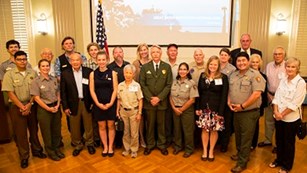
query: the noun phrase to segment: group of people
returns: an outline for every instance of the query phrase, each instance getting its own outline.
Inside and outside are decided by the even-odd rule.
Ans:
[[[72,155],[77,157],[86,145],[89,154],[94,154],[102,142],[103,148],[102,157],[112,157],[114,153],[114,146],[123,147],[122,156],[137,157],[139,145],[144,147],[144,155],[148,155],[157,147],[163,155],[168,155],[168,147],[173,144],[173,155],[183,152],[183,157],[187,158],[191,156],[196,145],[200,144],[204,147],[200,160],[212,162],[215,158],[214,151],[216,143],[220,143],[222,152],[227,152],[230,136],[234,130],[237,153],[230,157],[237,162],[230,172],[240,173],[246,169],[249,158],[250,152],[257,147],[272,146],[273,131],[276,126],[276,144],[277,158],[268,166],[272,168],[280,166],[279,172],[283,173],[291,170],[294,162],[295,144],[295,137],[301,114],[300,108],[306,93],[306,83],[299,74],[300,60],[296,58],[285,59],[286,55],[285,49],[281,47],[276,47],[273,52],[274,61],[269,63],[266,67],[265,74],[261,72],[262,62],[261,51],[250,48],[251,40],[250,35],[244,33],[241,37],[241,48],[230,50],[226,48],[221,49],[218,56],[211,56],[205,63],[203,50],[198,48],[194,51],[194,61],[189,64],[185,62],[178,62],[178,46],[170,43],[167,48],[168,61],[162,61],[162,48],[158,45],[153,45],[149,47],[144,43],[137,46],[137,59],[131,64],[124,60],[124,53],[122,47],[114,47],[113,52],[114,61],[110,63],[109,55],[95,43],[90,43],[87,48],[89,59],[74,50],[74,39],[70,37],[65,37],[62,42],[62,47],[65,52],[52,63],[53,53],[48,47],[42,50],[41,59],[33,70],[27,60],[27,54],[20,50],[20,44],[15,40],[9,40],[6,45],[11,58],[0,65],[0,79],[2,83],[2,90],[10,108],[9,112],[13,126],[15,140],[23,168],[28,167],[29,147],[27,128],[29,130],[32,155],[41,158],[48,157],[53,160],[58,161],[66,157],[61,150],[62,143],[61,128],[61,110],[68,116],[67,121],[71,137],[71,144],[74,148]],[[265,114],[265,128],[266,140],[258,144],[259,128],[259,117]],[[123,132],[115,130],[115,122],[119,118],[125,123]],[[39,125],[44,143],[45,155],[37,135]]]

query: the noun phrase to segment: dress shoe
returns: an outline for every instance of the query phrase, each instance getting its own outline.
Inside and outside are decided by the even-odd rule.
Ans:
[[[104,153],[103,151],[101,155],[103,156],[101,157],[107,157],[108,156],[108,152]]]
[[[96,141],[94,141],[94,147],[96,147],[96,148],[100,146],[101,142],[98,140]]]
[[[113,157],[114,155],[114,151],[112,152],[108,152],[108,157]]]
[[[144,154],[145,155],[149,155],[151,153],[152,149],[146,148],[145,147]]]
[[[275,153],[273,154],[277,153],[277,147],[274,147],[272,151],[272,153]]]
[[[274,160],[273,162],[269,164],[269,167],[271,168],[275,168],[280,165],[278,164],[277,160]]]
[[[96,151],[94,147],[93,146],[89,146],[87,147],[88,149],[88,153],[92,155],[93,153],[94,155]]]
[[[75,149],[72,154],[74,156],[78,156],[82,150],[83,149]]]
[[[208,157],[208,161],[211,162],[212,162],[216,159],[214,157],[210,158],[211,157]]]
[[[259,144],[258,142],[258,147],[272,146],[272,143],[260,142]]]
[[[239,173],[246,169],[246,167],[242,167],[237,165],[238,166],[236,166],[233,168],[231,170],[232,173]]]
[[[202,161],[207,161],[208,159],[208,157],[204,155],[202,155],[201,158]]]
[[[176,155],[182,150],[180,149],[174,149],[173,154]]]
[[[55,153],[56,155],[62,159],[66,157],[65,156],[60,150],[56,150]]]
[[[47,158],[47,155],[42,152],[35,152],[37,153],[33,153],[31,154],[35,157],[37,157],[42,159]]]
[[[51,154],[53,155],[48,155],[51,160],[56,161],[58,161],[62,159],[55,154]]]
[[[232,155],[231,158],[233,161],[237,161],[238,159],[238,155],[236,154],[234,155]]]
[[[165,148],[160,150],[162,155],[168,155],[168,150]]]
[[[191,156],[193,154],[191,153],[185,152],[183,156],[185,158],[187,158]]]
[[[24,159],[22,160],[21,161],[21,165],[20,163],[21,168],[27,168],[28,166],[28,159]]]

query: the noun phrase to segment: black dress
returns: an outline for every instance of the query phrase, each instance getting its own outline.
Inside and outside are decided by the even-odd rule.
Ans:
[[[98,67],[94,72],[94,79],[95,91],[98,101],[103,104],[109,103],[111,99],[113,91],[113,81],[112,70],[108,69],[107,70],[103,72],[99,71]],[[94,104],[92,113],[95,120],[98,121],[111,120],[115,120],[116,116],[116,102],[114,102],[114,103],[109,109],[105,110],[100,109],[96,104]]]

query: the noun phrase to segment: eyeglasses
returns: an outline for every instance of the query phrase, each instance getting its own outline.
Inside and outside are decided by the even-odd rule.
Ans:
[[[17,58],[14,60],[19,61],[27,61],[27,58]]]
[[[283,53],[275,53],[272,55],[283,55]]]

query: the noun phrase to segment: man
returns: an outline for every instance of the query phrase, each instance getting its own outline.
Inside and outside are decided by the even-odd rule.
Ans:
[[[41,57],[41,59],[45,59],[49,61],[50,63],[50,70],[49,75],[53,76],[54,77],[55,77],[54,64],[53,65],[52,60],[54,56],[51,49],[49,48],[43,48],[40,55]],[[34,69],[37,73],[39,76],[40,74],[40,72],[38,66],[35,66]]]
[[[69,58],[71,54],[75,53],[75,42],[73,38],[69,36],[68,36],[64,38],[61,43],[62,47],[62,48],[65,52],[61,55],[55,60],[55,66],[54,68],[56,77],[60,80],[61,73],[63,70],[71,68],[71,66],[69,62]],[[83,64],[85,61],[86,63],[86,57],[82,55]]]
[[[27,128],[29,130],[32,155],[36,157],[43,158],[48,157],[43,153],[43,149],[39,141],[37,133],[38,133],[38,129],[36,111],[36,106],[33,102],[33,98],[30,94],[30,88],[32,80],[37,76],[35,72],[31,69],[27,67],[27,54],[23,51],[17,51],[14,55],[14,60],[16,67],[7,72],[4,76],[3,81],[2,91],[6,91],[9,98],[12,102],[10,106],[10,113],[12,121],[14,133],[15,133],[15,140],[18,150],[21,161],[21,167],[24,168],[28,167],[29,149],[29,143],[28,139]]]
[[[84,136],[84,141],[88,149],[89,154],[94,154],[95,152],[93,137],[92,118],[90,111],[92,104],[92,100],[89,89],[89,74],[93,71],[86,67],[81,67],[82,61],[81,55],[77,53],[70,54],[70,61],[71,67],[66,70],[62,71],[61,76],[60,89],[61,87],[61,97],[63,109],[65,113],[69,118],[70,122],[71,141],[75,148],[73,152],[73,156],[78,156],[83,148],[82,135]],[[81,122],[82,120],[85,130],[84,135],[81,132]]]
[[[144,108],[147,113],[147,133],[146,137],[147,141],[147,146],[144,151],[144,155],[149,155],[154,148],[156,143],[160,150],[163,155],[169,155],[166,147],[165,124],[165,110],[167,109],[168,97],[172,83],[172,73],[170,65],[162,61],[161,60],[162,52],[161,47],[157,45],[153,45],[150,50],[152,61],[151,61],[143,66],[140,73],[140,84],[143,92],[144,98]],[[155,141],[155,129],[158,133],[158,139],[157,144]]]
[[[231,110],[234,111],[234,125],[236,144],[237,154],[231,156],[231,159],[237,161],[236,166],[231,169],[231,172],[238,173],[242,172],[246,168],[250,153],[250,149],[256,125],[256,122],[259,117],[259,110],[261,103],[261,94],[265,88],[265,81],[262,76],[258,71],[249,68],[249,55],[245,52],[241,52],[237,54],[236,63],[238,69],[230,75],[229,80],[230,85],[229,90],[229,94],[228,105]]]
[[[250,57],[253,54],[259,54],[262,58],[262,52],[256,49],[251,48],[250,45],[251,47],[251,42],[252,42],[251,38],[249,34],[242,34],[240,40],[241,48],[238,48],[231,51],[232,64],[236,67],[236,55],[240,52],[246,52]]]
[[[258,143],[258,147],[272,146],[272,140],[275,127],[275,120],[273,116],[273,112],[271,104],[279,84],[280,80],[286,76],[285,63],[286,50],[282,47],[276,47],[273,52],[273,59],[275,60],[267,64],[266,68],[267,82],[268,94],[267,92],[269,106],[265,108],[265,137],[266,139],[262,142]],[[276,150],[274,147],[273,152],[273,154]]]
[[[166,62],[170,65],[172,70],[173,80],[176,80],[176,76],[178,75],[178,69],[180,64],[181,63],[177,61],[178,50],[178,46],[176,44],[172,43],[167,46],[167,53],[168,59]],[[166,146],[168,147],[173,141],[173,120],[172,109],[170,103],[168,103],[168,107],[166,113],[165,119],[166,125],[165,130],[166,128]]]
[[[202,50],[203,49],[198,48],[196,49],[195,49],[193,57],[194,57],[194,61],[189,64],[190,69],[190,73],[192,77],[192,80],[198,85],[199,78],[201,73],[205,71],[205,68],[206,64],[204,60],[205,56],[205,55]]]
[[[116,72],[117,72],[118,82],[119,83],[123,82],[125,80],[124,78],[124,74],[123,70],[126,65],[131,63],[124,61],[124,53],[122,48],[118,46],[113,49],[113,55],[114,61],[107,66],[110,69]],[[123,144],[122,141],[123,135],[123,131],[116,131],[115,140],[115,147],[117,148],[121,148]]]
[[[6,42],[6,47],[7,51],[9,54],[9,59],[0,64],[0,89],[1,87],[1,83],[3,80],[4,74],[12,69],[16,67],[14,55],[16,52],[20,50],[20,44],[18,41],[14,40],[10,40]],[[4,115],[6,114],[6,116],[3,116],[2,119],[3,120],[1,125],[4,132],[6,128],[8,132],[9,133],[6,140],[4,138],[2,142],[2,138],[0,142],[6,143],[11,141],[11,138],[14,136],[12,126],[11,120],[8,110],[9,103],[8,100],[8,96],[6,92],[0,92],[1,105],[0,108]],[[27,63],[27,68],[31,69],[31,64],[29,63]]]

